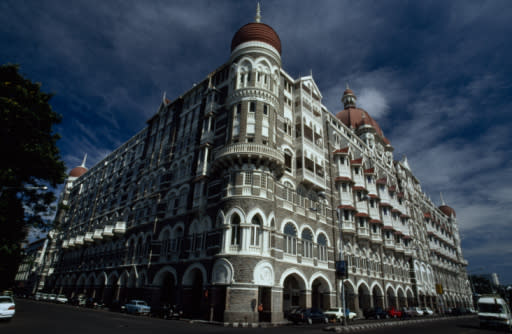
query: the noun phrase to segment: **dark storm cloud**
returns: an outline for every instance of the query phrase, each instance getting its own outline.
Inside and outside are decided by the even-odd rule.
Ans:
[[[497,266],[505,260],[498,250],[506,248],[512,234],[506,227],[510,221],[507,209],[511,206],[512,178],[510,165],[512,88],[511,44],[508,39],[512,32],[509,1],[323,1],[262,1],[262,20],[274,28],[281,37],[283,68],[294,77],[312,74],[323,95],[323,103],[334,113],[342,109],[340,97],[348,82],[358,97],[358,104],[376,118],[395,149],[395,160],[406,154],[413,171],[422,182],[422,187],[436,201],[441,190],[449,205],[456,209],[466,254],[472,267],[484,266],[501,274],[502,280],[512,282],[512,269]],[[0,4],[0,59],[4,62],[20,63],[22,71],[31,79],[42,82],[44,90],[57,93],[52,102],[55,110],[65,116],[58,130],[63,136],[60,145],[64,159],[70,168],[81,163],[84,152],[89,154],[89,166],[97,162],[143,127],[146,119],[156,112],[164,91],[173,100],[229,59],[231,38],[238,28],[253,20],[255,1],[105,1],[101,2],[5,1]]]

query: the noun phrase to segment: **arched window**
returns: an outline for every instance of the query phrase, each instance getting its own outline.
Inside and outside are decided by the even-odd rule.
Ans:
[[[255,215],[252,219],[251,224],[251,238],[250,245],[253,246],[260,246],[260,243],[262,227],[261,219],[259,215]]]
[[[237,214],[233,214],[233,216],[231,220],[231,245],[240,246],[241,237],[240,236],[240,218]]]
[[[293,224],[289,223],[288,222],[285,226],[284,230],[285,238],[285,251],[286,253],[296,255],[297,253],[297,232]]]
[[[182,243],[183,237],[183,229],[180,227],[178,227],[174,232],[171,241],[171,249],[173,253],[179,254],[181,250]]]
[[[164,258],[168,257],[170,253],[170,245],[171,241],[170,239],[170,235],[168,231],[164,231],[161,239],[162,241],[161,252],[161,256]]]
[[[314,257],[313,256],[313,239],[312,232],[308,229],[304,229],[301,236],[303,244],[303,257],[310,258]]]
[[[327,239],[324,234],[320,234],[317,239],[318,247],[318,257],[320,261],[327,261]]]

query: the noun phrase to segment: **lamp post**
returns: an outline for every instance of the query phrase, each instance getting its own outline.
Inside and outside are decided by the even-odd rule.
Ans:
[[[344,266],[345,271],[341,277],[341,293],[342,305],[343,315],[342,322],[343,326],[347,325],[346,316],[347,318],[346,305],[345,294],[344,283],[345,277],[348,276],[348,271],[345,263],[344,265],[343,245],[342,222],[341,217],[342,219],[342,213],[340,208],[337,208],[337,214],[339,226],[339,233],[340,237],[339,244],[340,251],[339,252],[339,263]],[[338,269],[336,273],[338,276]]]
[[[2,188],[0,190],[0,196],[2,195],[5,190],[16,190],[20,191],[25,190],[46,190],[49,188],[46,186],[25,186],[27,187],[21,186],[2,186]]]

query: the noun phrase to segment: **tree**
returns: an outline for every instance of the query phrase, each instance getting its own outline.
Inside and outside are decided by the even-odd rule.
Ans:
[[[52,131],[52,126],[61,122],[61,116],[53,111],[49,103],[52,95],[42,92],[40,83],[33,83],[19,74],[19,65],[0,65],[0,232],[0,288],[11,287],[21,256],[21,244],[24,240],[30,227],[49,229],[51,222],[44,217],[50,217],[54,211],[55,196],[52,190],[43,190],[43,186],[55,187],[65,180],[65,167],[56,144],[60,136]]]

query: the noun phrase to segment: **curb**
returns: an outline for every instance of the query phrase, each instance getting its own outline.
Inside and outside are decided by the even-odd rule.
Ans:
[[[383,322],[363,324],[352,325],[344,326],[328,326],[324,328],[324,331],[332,331],[338,333],[345,333],[356,332],[369,329],[373,329],[387,327],[404,326],[408,324],[416,324],[443,320],[447,320],[457,318],[469,318],[475,315],[464,315],[466,316],[450,317],[440,317],[420,319],[408,320],[389,321]]]

